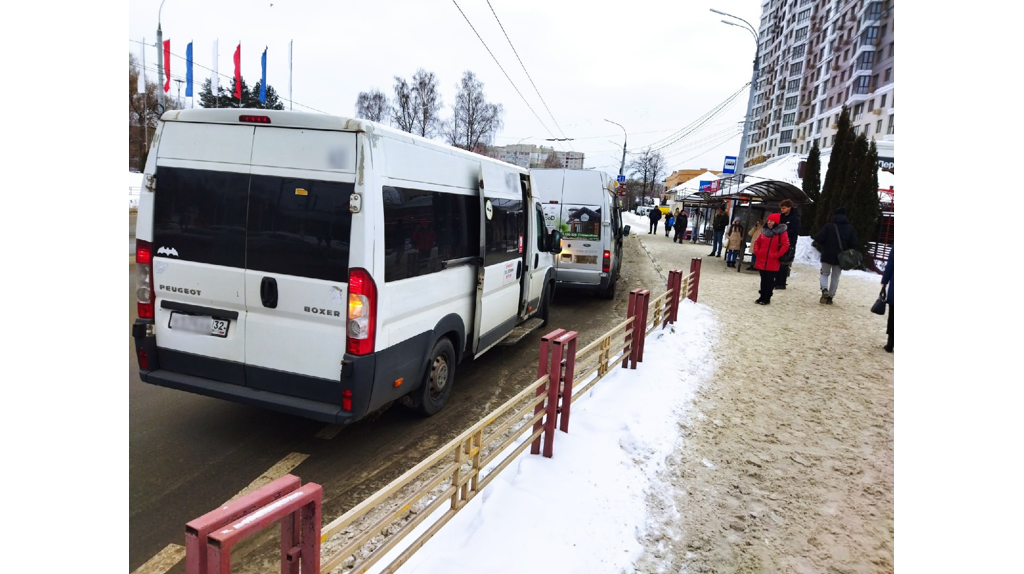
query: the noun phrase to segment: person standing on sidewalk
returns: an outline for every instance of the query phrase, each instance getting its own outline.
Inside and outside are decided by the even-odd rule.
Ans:
[[[712,251],[709,256],[721,257],[722,242],[725,231],[728,224],[728,213],[727,215],[725,204],[721,204],[718,209],[712,223],[714,235],[713,236],[713,244]]]
[[[781,219],[780,223],[786,225],[788,237],[790,242],[790,247],[786,254],[781,258],[781,264],[777,280],[776,289],[786,289],[791,267],[795,258],[795,252],[801,225],[801,220],[799,211],[793,208],[793,203],[790,199],[785,199],[780,202]]]
[[[699,234],[699,228],[701,221],[702,214],[701,213],[701,209],[697,209],[694,211],[693,222],[693,229],[692,233],[691,238],[692,243],[696,244],[698,242]]]
[[[680,210],[676,217],[674,224],[675,234],[673,242],[682,244],[684,242],[685,234],[687,227],[687,215],[685,210]]]
[[[739,219],[735,219],[730,227],[727,235],[726,254],[727,267],[735,268],[740,250],[743,249],[744,235],[744,229]]]
[[[678,210],[674,216],[671,211],[666,215],[665,230],[665,234],[667,239],[674,224],[675,219],[678,215]]]
[[[657,231],[657,226],[662,217],[662,213],[658,207],[652,206],[650,211],[648,215],[650,222],[650,227],[649,234],[655,234]]]
[[[758,237],[761,233],[763,228],[763,223],[759,218],[752,228],[748,233],[751,237],[750,244],[753,245],[756,241]],[[752,259],[746,270],[751,271],[755,270],[756,256],[752,255]]]
[[[821,296],[819,303],[833,305],[833,299],[836,293],[842,271],[839,261],[839,253],[848,249],[856,249],[858,245],[858,238],[854,229],[847,219],[845,208],[840,207],[835,210],[832,220],[819,231],[815,238],[821,252],[821,265],[820,278]]]
[[[789,242],[786,225],[780,223],[780,214],[773,213],[767,217],[767,226],[756,240],[753,251],[756,258],[755,268],[760,271],[760,297],[754,302],[761,305],[769,305],[773,294],[776,278],[780,265],[780,257],[789,250]]]
[[[888,308],[887,335],[888,336],[887,343],[883,350],[893,354],[894,342],[894,247],[890,252],[885,269],[882,276],[881,282],[883,286],[888,286],[887,300]]]

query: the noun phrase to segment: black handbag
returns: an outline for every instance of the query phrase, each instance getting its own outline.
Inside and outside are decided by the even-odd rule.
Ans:
[[[885,315],[886,303],[886,289],[884,285],[881,289],[880,294],[878,298],[871,308],[871,312],[875,314],[881,315]]]
[[[850,270],[860,268],[862,264],[862,256],[860,252],[854,249],[842,250],[842,240],[839,234],[838,225],[835,226],[840,252],[838,258],[840,265],[843,270]]]

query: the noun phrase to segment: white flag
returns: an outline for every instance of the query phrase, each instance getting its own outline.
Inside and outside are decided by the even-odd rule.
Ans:
[[[218,45],[219,39],[214,41],[213,46],[213,60],[211,80],[211,92],[215,101],[218,95],[219,76],[218,71]]]
[[[146,93],[145,65],[145,40],[143,37],[141,53],[142,51],[141,63],[141,67],[139,75],[137,82],[137,89],[138,93],[142,94]]]

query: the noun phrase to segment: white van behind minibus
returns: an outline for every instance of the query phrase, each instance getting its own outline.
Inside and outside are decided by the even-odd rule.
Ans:
[[[553,253],[559,252],[560,234],[548,232],[527,170],[366,121],[298,112],[234,109],[169,111],[163,115],[147,160],[136,229],[138,319],[132,328],[141,379],[147,383],[277,410],[332,423],[350,423],[398,399],[427,416],[441,409],[450,395],[458,363],[467,355],[476,357],[497,344],[510,341],[545,323],[554,286]]]
[[[613,298],[621,269],[623,237],[629,233],[629,226],[622,227],[621,212],[611,179],[605,173],[588,170],[551,169],[532,169],[531,176],[544,206],[546,223],[549,230],[562,232],[562,250],[556,261],[555,277],[559,286],[593,291],[608,299]]]

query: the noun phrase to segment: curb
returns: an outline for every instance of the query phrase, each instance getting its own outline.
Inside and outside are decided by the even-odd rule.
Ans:
[[[663,278],[667,280],[667,277],[664,272],[659,262],[655,258],[650,250],[641,237],[637,236],[639,242],[648,256],[655,268]]]

